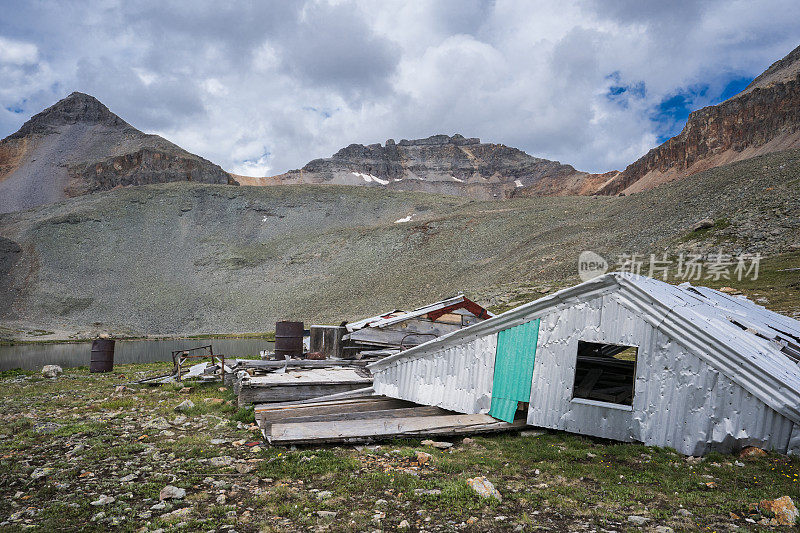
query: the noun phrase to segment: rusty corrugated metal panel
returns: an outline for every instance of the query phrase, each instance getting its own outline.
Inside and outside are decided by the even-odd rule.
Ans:
[[[282,359],[286,357],[300,357],[303,352],[303,335],[304,327],[303,322],[285,321],[280,321],[276,323],[275,341],[275,354],[278,359]]]

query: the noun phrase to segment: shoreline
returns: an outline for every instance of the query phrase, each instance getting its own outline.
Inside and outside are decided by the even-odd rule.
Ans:
[[[240,339],[244,338],[263,339],[274,342],[275,338],[275,332],[241,332],[239,333],[217,333],[186,335],[118,335],[120,336],[111,335],[111,338],[116,341],[158,341],[181,340],[204,339]],[[59,336],[58,338],[34,339],[4,338],[0,337],[0,346],[33,345],[84,343],[93,342],[98,336],[72,338]]]

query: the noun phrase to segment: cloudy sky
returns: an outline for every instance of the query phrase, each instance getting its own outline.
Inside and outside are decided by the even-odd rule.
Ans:
[[[621,0],[559,2],[445,0],[441,1],[335,0],[233,2],[207,1],[38,1],[0,0],[0,138],[13,132],[32,115],[76,90],[92,94],[137,128],[156,133],[235,172],[252,175],[274,174],[300,167],[312,158],[327,157],[348,143],[373,143],[454,132],[520,148],[533,155],[559,160],[588,171],[618,170],[682,128],[687,112],[731,96],[772,63],[800,44],[800,3],[796,0],[647,1]]]

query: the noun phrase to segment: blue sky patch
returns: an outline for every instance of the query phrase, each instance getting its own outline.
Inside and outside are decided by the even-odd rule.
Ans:
[[[655,106],[650,115],[650,120],[654,123],[657,136],[657,143],[660,144],[679,133],[683,128],[690,113],[703,107],[718,104],[739,93],[751,82],[753,78],[736,75],[714,86],[707,84],[700,84],[687,87],[667,96]]]

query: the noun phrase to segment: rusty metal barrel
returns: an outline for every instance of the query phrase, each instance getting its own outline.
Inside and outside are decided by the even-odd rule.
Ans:
[[[93,341],[91,351],[90,372],[95,373],[113,371],[115,342],[113,339],[103,338],[98,338]]]
[[[300,357],[303,352],[303,340],[304,326],[303,322],[283,321],[276,322],[275,339],[275,354],[277,359],[285,359],[286,356],[291,357]]]

